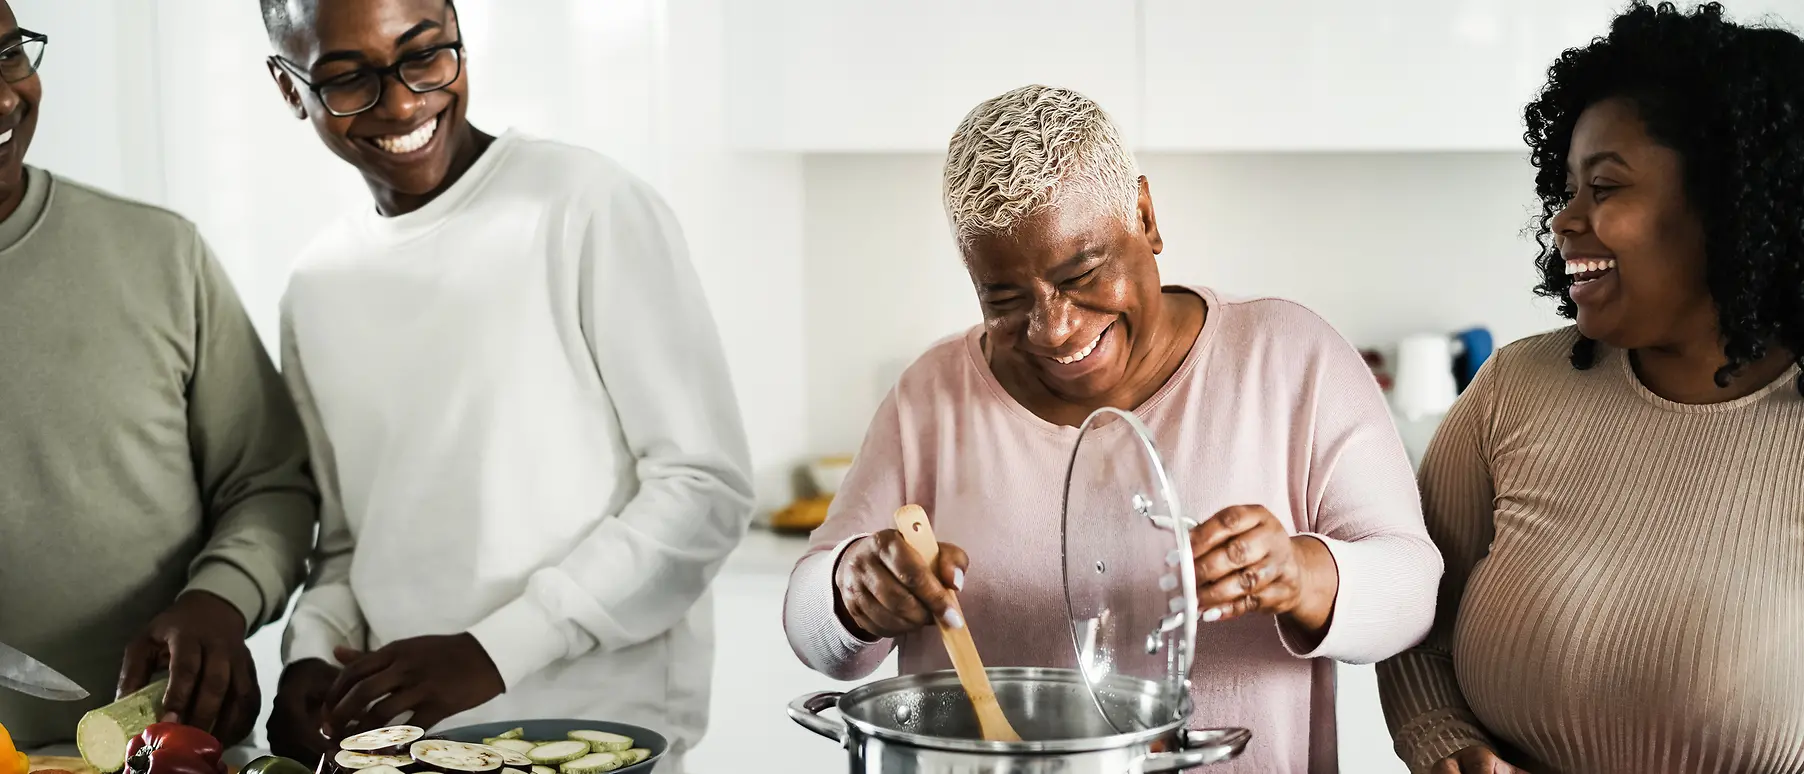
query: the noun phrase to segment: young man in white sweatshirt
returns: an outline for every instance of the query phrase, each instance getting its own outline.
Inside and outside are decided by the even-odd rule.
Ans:
[[[273,45],[269,69],[296,116],[309,121],[328,148],[363,174],[376,205],[326,229],[302,255],[283,302],[283,368],[308,431],[324,505],[313,571],[286,633],[284,673],[269,726],[271,747],[310,761],[329,737],[405,718],[427,728],[536,717],[603,719],[649,726],[672,738],[672,754],[659,769],[675,770],[706,727],[713,641],[709,584],[749,524],[752,504],[747,445],[714,322],[671,213],[649,187],[600,154],[511,132],[494,138],[467,124],[468,82],[456,9],[446,0],[262,0]]]

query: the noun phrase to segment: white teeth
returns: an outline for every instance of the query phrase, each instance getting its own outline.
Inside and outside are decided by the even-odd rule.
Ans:
[[[1055,362],[1062,364],[1070,364],[1078,362],[1084,359],[1092,353],[1101,341],[1102,334],[1099,334],[1097,338],[1079,352],[1071,356],[1064,358],[1054,358]]]
[[[13,130],[8,130],[3,133],[0,133],[0,144],[9,143],[13,137]]]
[[[1616,268],[1618,262],[1614,259],[1606,259],[1602,260],[1574,260],[1565,262],[1565,274],[1569,276],[1582,273],[1608,270]]]
[[[374,138],[373,142],[384,151],[393,154],[403,154],[416,151],[425,146],[432,138],[438,125],[438,119],[435,117],[409,134]]]

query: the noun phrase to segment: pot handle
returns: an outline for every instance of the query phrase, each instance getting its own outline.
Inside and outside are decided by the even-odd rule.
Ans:
[[[1180,735],[1181,751],[1151,754],[1143,760],[1142,771],[1150,774],[1154,772],[1175,772],[1232,759],[1241,754],[1251,737],[1251,732],[1242,728],[1223,728],[1219,729],[1185,730]]]
[[[797,698],[788,705],[788,715],[797,724],[810,731],[844,745],[846,739],[844,722],[831,720],[821,717],[821,712],[835,707],[842,693],[829,691],[813,693]]]

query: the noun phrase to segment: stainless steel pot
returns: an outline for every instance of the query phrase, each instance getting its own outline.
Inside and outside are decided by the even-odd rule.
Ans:
[[[1173,701],[1188,703],[1188,696],[1174,697],[1155,682],[1111,675],[1093,694],[1078,670],[1035,668],[991,668],[986,670],[1004,711],[1025,742],[987,742],[982,739],[972,706],[954,672],[944,671],[886,679],[844,693],[822,692],[800,697],[788,706],[789,717],[802,726],[847,748],[851,773],[887,774],[1112,774],[1179,771],[1231,759],[1240,754],[1252,735],[1244,729],[1185,730],[1182,722],[1170,722]],[[1147,718],[1142,731],[1119,733],[1097,704],[1105,704],[1113,717]],[[828,709],[838,709],[839,721],[820,715]]]

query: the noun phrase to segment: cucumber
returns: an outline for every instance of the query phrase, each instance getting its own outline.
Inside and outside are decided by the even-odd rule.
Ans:
[[[503,739],[512,739],[519,740],[524,738],[524,729],[518,727],[502,733],[496,738]]]
[[[600,752],[589,754],[577,759],[562,764],[559,768],[560,774],[603,774],[622,767],[626,762],[618,755],[611,752]]]
[[[527,753],[527,757],[536,765],[555,766],[583,757],[591,752],[588,742],[576,740],[543,743]]]
[[[627,759],[626,765],[634,765],[645,761],[651,757],[651,750],[644,748],[633,748],[621,754]]]
[[[123,770],[126,763],[126,751],[130,741],[159,719],[163,712],[162,699],[167,687],[167,678],[149,685],[108,705],[86,713],[79,722],[75,732],[78,749],[85,762],[101,774],[109,774]]]
[[[587,743],[594,752],[618,752],[630,749],[634,746],[634,740],[628,737],[594,730],[576,730],[568,733],[570,739]]]

